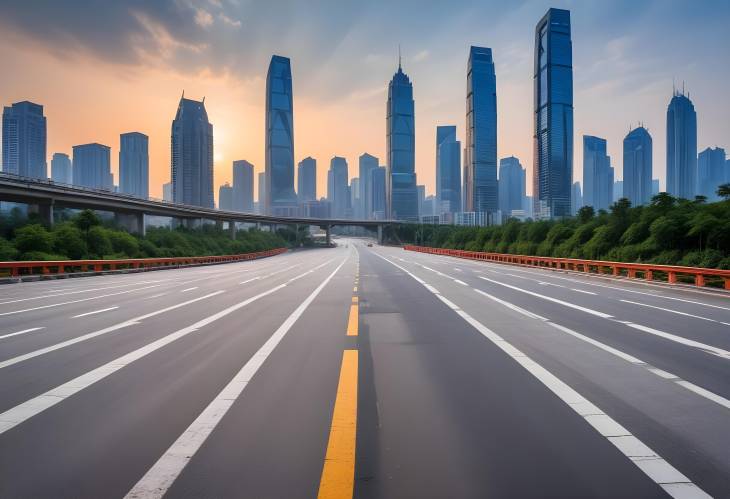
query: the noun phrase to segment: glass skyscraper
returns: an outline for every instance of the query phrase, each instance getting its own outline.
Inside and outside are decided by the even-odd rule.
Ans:
[[[219,186],[218,209],[228,211],[233,211],[234,188],[230,186],[230,184],[226,182],[224,185]]]
[[[4,107],[2,119],[2,171],[22,176],[43,179],[47,178],[46,148],[47,138],[47,125],[42,106],[28,101],[23,101]]]
[[[147,135],[137,132],[128,132],[120,135],[119,170],[119,184],[120,192],[133,195],[140,198],[147,199],[149,194],[149,188],[148,183],[149,171],[148,139]]]
[[[110,165],[110,146],[94,143],[81,145],[73,146],[73,181],[75,185],[112,191],[113,189],[113,180]]]
[[[497,119],[496,78],[491,48],[471,46],[470,50],[467,73],[465,182],[466,189],[464,193],[464,212],[496,213],[499,208],[497,177]]]
[[[288,216],[296,215],[297,207],[297,199],[294,187],[293,99],[291,66],[289,58],[273,55],[267,72],[266,89],[265,158],[266,187],[267,191],[266,200],[267,208],[266,213],[271,215]]]
[[[689,97],[675,91],[667,110],[667,148],[666,159],[667,163],[666,180],[666,192],[674,196],[692,200],[697,193],[696,183],[697,171],[697,122],[695,109]]]
[[[392,219],[418,221],[418,208],[415,167],[415,128],[413,90],[411,82],[399,63],[398,69],[389,84],[386,117],[386,133],[387,167],[388,171],[386,178],[386,217]]]
[[[359,170],[360,210],[355,213],[355,218],[366,219],[372,218],[372,194],[371,171],[379,166],[379,162],[378,158],[367,153],[363,153],[359,158]]]
[[[500,159],[499,176],[499,208],[502,212],[502,216],[505,220],[511,216],[512,211],[519,211],[523,210],[524,200],[526,193],[526,173],[518,158],[513,156]]]
[[[651,135],[644,127],[639,127],[630,131],[624,139],[623,144],[623,197],[627,198],[633,206],[648,204],[652,199],[652,151],[653,147]]]
[[[316,169],[316,161],[313,157],[308,157],[299,162],[298,166],[297,179],[298,187],[297,191],[298,197],[300,203],[317,200]]]
[[[213,139],[213,125],[209,122],[204,104],[204,100],[200,102],[184,98],[184,93],[180,100],[175,119],[172,124],[172,137],[171,180],[173,187],[173,199],[175,203],[179,203],[210,208],[214,208]]]
[[[456,138],[456,126],[437,126],[436,133],[436,206],[433,214],[450,213],[461,211],[461,143]]]
[[[372,208],[372,219],[380,220],[385,219],[387,202],[386,201],[386,186],[387,168],[381,166],[370,170],[371,195],[370,198],[370,205]]]
[[[596,210],[602,209],[607,210],[612,203],[613,199],[614,178],[613,169],[610,165],[610,159],[607,153],[607,145],[605,139],[593,136],[583,135],[583,205],[591,206]]]
[[[569,11],[551,8],[537,24],[535,34],[534,85],[534,162],[533,185],[534,210],[536,218],[566,217],[571,214],[571,189],[573,166],[573,93],[572,70],[572,47]]]
[[[719,200],[717,193],[717,187],[727,181],[725,169],[726,165],[726,153],[724,149],[719,147],[711,148],[708,147],[698,154],[698,194],[706,196],[708,200],[713,201]]]
[[[71,161],[68,155],[64,153],[54,153],[51,162],[51,177],[54,182],[69,184],[73,182]]]
[[[251,213],[253,210],[253,199],[254,167],[251,163],[245,160],[237,160],[232,163],[233,192],[232,207],[234,211]]]
[[[330,169],[328,173],[331,180],[328,184],[328,199],[332,206],[332,218],[347,218],[351,202],[349,193],[348,166],[345,158],[336,156],[331,159],[330,165]]]

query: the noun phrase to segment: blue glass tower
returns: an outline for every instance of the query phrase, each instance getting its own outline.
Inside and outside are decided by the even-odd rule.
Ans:
[[[537,24],[535,34],[534,82],[534,161],[533,184],[534,209],[536,218],[564,217],[571,215],[571,189],[573,165],[573,106],[572,51],[570,20],[570,11],[551,8]]]
[[[297,191],[299,202],[302,203],[309,201],[314,201],[317,199],[316,182],[316,158],[308,157],[299,162],[298,166],[297,177],[298,188]]]
[[[46,149],[47,143],[47,125],[46,118],[43,113],[43,106],[28,101],[16,102],[8,107],[4,107],[2,119],[2,172],[35,178],[47,179]]]
[[[369,219],[372,218],[372,194],[371,171],[379,166],[379,162],[378,158],[365,152],[359,158],[359,174],[360,204],[361,210],[355,213],[355,218]]]
[[[209,123],[204,101],[185,100],[184,95],[180,100],[176,116],[172,124],[171,165],[172,192],[174,202],[210,208],[214,208],[213,137],[213,126]]]
[[[643,205],[650,202],[652,195],[652,139],[648,131],[643,127],[639,127],[630,131],[623,141],[623,197],[627,198],[633,206]]]
[[[716,201],[720,199],[717,193],[718,186],[726,182],[726,153],[724,149],[719,147],[711,148],[708,147],[698,154],[698,194],[705,196],[712,201]]]
[[[436,194],[437,206],[434,214],[461,212],[461,142],[456,140],[456,126],[437,126],[436,135]]]
[[[696,185],[697,169],[697,122],[695,109],[689,97],[675,91],[667,110],[667,152],[666,191],[674,196],[692,200],[697,193]]]
[[[610,159],[607,154],[607,145],[605,139],[597,137],[584,135],[583,140],[583,203],[587,206],[591,206],[596,210],[602,209],[607,210],[612,203],[613,199],[614,178],[613,169],[610,165]]]
[[[232,163],[233,193],[232,210],[240,212],[253,212],[254,168],[253,164],[245,160],[237,160]]]
[[[415,167],[415,132],[414,105],[412,84],[399,63],[399,67],[389,84],[386,117],[386,138],[387,160],[386,191],[386,218],[393,219],[418,221],[418,208]]]
[[[292,78],[289,58],[273,55],[267,72],[266,90],[265,157],[266,187],[267,191],[266,198],[267,208],[266,213],[273,215],[286,216],[295,215],[297,210],[297,199],[294,187],[293,97],[292,88]]]
[[[526,191],[526,173],[518,158],[512,156],[500,159],[499,176],[499,204],[502,215],[505,219],[509,217],[513,211],[523,210]]]
[[[348,167],[346,158],[334,156],[331,160],[328,174],[331,180],[328,184],[328,199],[331,203],[333,218],[347,218],[350,204],[350,196],[348,186]]]
[[[497,121],[496,78],[491,49],[472,46],[470,50],[467,74],[465,183],[466,187],[464,194],[464,212],[496,213],[499,208],[497,177]]]
[[[138,132],[129,132],[120,135],[119,170],[119,184],[120,192],[130,194],[140,198],[147,199],[149,195],[149,188],[148,184],[149,172],[148,136]]]

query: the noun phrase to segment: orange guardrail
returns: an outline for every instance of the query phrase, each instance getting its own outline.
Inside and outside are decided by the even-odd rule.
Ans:
[[[22,275],[45,274],[59,274],[79,272],[99,272],[107,270],[136,269],[155,267],[178,266],[234,262],[262,258],[276,255],[286,252],[287,248],[277,248],[271,250],[233,255],[193,257],[151,258],[131,259],[103,260],[70,260],[48,261],[10,261],[0,262],[0,275],[7,274],[13,277],[18,277]]]
[[[708,278],[715,278],[723,281],[725,289],[730,290],[730,270],[636,263],[628,263],[608,261],[532,256],[482,252],[406,245],[404,250],[476,260],[483,260],[509,264],[538,267],[561,270],[569,270],[617,276],[626,276],[630,278],[642,278],[650,281],[666,277],[666,281],[671,284],[676,284],[680,276],[692,277],[695,285],[701,287],[706,285]]]

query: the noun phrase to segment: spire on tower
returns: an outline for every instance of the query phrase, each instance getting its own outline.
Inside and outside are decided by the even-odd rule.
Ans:
[[[398,68],[400,72],[402,70],[401,59],[401,47],[399,43],[398,48],[398,63],[399,65]]]

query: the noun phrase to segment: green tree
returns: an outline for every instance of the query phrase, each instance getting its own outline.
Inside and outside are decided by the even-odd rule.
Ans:
[[[75,225],[68,223],[64,223],[55,227],[53,233],[53,247],[55,252],[71,259],[82,259],[86,257],[87,248],[82,232]]]
[[[93,226],[89,229],[87,237],[88,251],[95,258],[101,258],[112,253],[113,249],[106,229],[97,225],[98,226]]]
[[[593,219],[595,215],[595,209],[591,206],[583,206],[578,210],[577,217],[580,223],[584,224],[588,222]]]
[[[726,183],[719,186],[718,187],[716,192],[718,196],[723,198],[723,199],[727,201],[730,200],[730,183]]]
[[[53,237],[44,226],[37,224],[30,224],[15,230],[15,235],[14,244],[16,248],[20,253],[35,252],[41,252],[48,253],[52,251],[53,243]]]
[[[18,252],[12,243],[4,238],[0,236],[0,261],[9,261],[14,260],[17,256]]]

